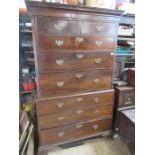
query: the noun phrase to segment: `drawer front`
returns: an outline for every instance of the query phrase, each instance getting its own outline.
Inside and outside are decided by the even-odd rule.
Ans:
[[[113,105],[111,104],[106,105],[100,104],[99,105],[95,105],[87,107],[83,107],[77,108],[63,112],[62,112],[59,114],[54,114],[38,116],[38,123],[39,129],[44,129],[48,128],[61,126],[65,125],[82,121],[84,121],[95,118],[108,115],[112,115],[113,107]]]
[[[112,68],[113,66],[113,62],[114,58],[113,53],[107,52],[82,52],[84,51],[77,53],[42,53],[38,54],[39,72],[43,73],[44,72],[55,71],[74,70],[80,69],[97,68]]]
[[[112,71],[110,70],[90,70],[86,71],[82,71],[70,72],[58,73],[44,74],[40,74],[39,77],[40,86],[40,90],[39,92],[40,96],[46,96],[59,95],[66,94],[74,92],[88,91],[92,91],[104,89],[108,89],[112,88]]]
[[[96,134],[107,130],[110,130],[112,121],[112,118],[110,118],[102,119],[104,118],[97,120],[89,122],[81,123],[79,123],[63,127],[55,128],[54,129],[40,130],[39,133],[40,141],[40,145],[44,145],[60,143],[72,140],[77,140],[75,139],[81,138],[92,135],[92,134]]]
[[[110,103],[112,103],[114,99],[114,92],[112,91],[110,92],[101,92],[103,93],[97,92],[92,93],[94,94],[84,95],[78,95],[70,97],[61,97],[54,99],[38,100],[36,105],[37,109],[37,115],[41,115],[45,114],[56,113],[63,112],[61,111],[66,110],[77,107],[95,105],[99,103],[105,104]]]
[[[135,104],[135,93],[133,92],[129,92],[125,93],[120,93],[119,100],[119,107],[121,107]]]
[[[44,16],[44,17],[39,16],[41,17],[37,17],[37,29],[38,33],[45,33],[50,34],[48,33],[57,34],[73,34],[77,35],[81,33],[80,32],[79,22],[75,20],[69,20],[61,18],[57,18],[47,17]]]
[[[69,18],[71,19],[60,18],[48,17],[43,16],[45,17],[38,16],[40,17],[37,17],[37,27],[38,33],[42,33],[63,34],[77,34],[75,35],[81,34],[85,35],[89,34],[94,35],[116,35],[116,31],[117,27],[116,23],[108,22],[103,22],[85,21],[81,21],[73,19]]]
[[[64,49],[71,50],[109,50],[114,51],[115,47],[115,39],[114,37],[94,36],[74,36],[56,35],[39,35],[38,40],[38,46],[40,50],[44,49],[61,50],[66,50]]]
[[[116,29],[117,31],[117,27],[116,23],[104,22],[98,22],[88,21],[90,22],[86,21],[80,21],[80,26],[81,34],[86,35],[92,34],[93,35],[109,35],[116,36],[117,33]]]

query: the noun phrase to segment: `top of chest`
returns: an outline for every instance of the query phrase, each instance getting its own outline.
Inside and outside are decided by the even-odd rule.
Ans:
[[[115,90],[121,93],[126,92],[134,92],[135,91],[134,87],[128,86],[121,86],[123,87],[118,87],[114,88],[117,89]]]
[[[93,21],[104,21],[119,22],[120,20],[120,16],[122,15],[122,11],[113,10],[109,9],[98,8],[90,7],[75,5],[71,5],[52,3],[40,2],[30,1],[26,1],[26,3],[30,16],[42,16],[55,17],[59,18],[59,17],[76,19],[77,20],[86,20],[90,19]]]

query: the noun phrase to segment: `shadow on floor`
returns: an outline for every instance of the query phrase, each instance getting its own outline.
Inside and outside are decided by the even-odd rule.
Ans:
[[[132,155],[129,151],[127,145],[122,141],[120,137],[117,137],[111,140],[104,139],[102,138],[98,138],[89,140],[85,140],[83,145],[78,146],[70,148],[64,149],[63,149],[60,147],[55,147],[51,150],[49,151],[47,155]]]

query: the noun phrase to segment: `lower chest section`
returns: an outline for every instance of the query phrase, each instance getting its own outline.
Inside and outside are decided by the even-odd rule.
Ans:
[[[102,133],[106,131],[111,129],[111,125],[113,110],[114,91],[113,89],[106,91],[101,91],[93,92],[82,94],[75,94],[68,96],[54,97],[50,98],[38,99],[36,106],[37,114],[38,128],[40,141],[40,145],[44,146],[45,145],[51,145],[77,140],[81,138],[94,136]]]

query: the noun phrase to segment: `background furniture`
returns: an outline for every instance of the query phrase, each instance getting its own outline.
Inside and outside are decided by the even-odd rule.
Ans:
[[[34,56],[32,44],[32,36],[31,23],[31,19],[26,11],[22,9],[20,9],[19,14],[19,95],[20,99],[19,122],[19,153],[20,155],[27,154],[33,154],[34,150],[34,146],[35,122],[34,116],[35,114],[34,107],[34,102],[36,94],[35,88],[34,88],[32,88],[32,83],[34,87],[35,83],[32,79],[33,77],[35,80],[35,75]],[[24,74],[23,70],[27,70],[28,71],[27,75],[25,74]],[[26,90],[26,86],[29,86],[29,90]],[[23,86],[23,85],[25,85],[25,90]]]
[[[26,102],[27,103],[31,103],[35,95],[35,90],[32,90],[26,91],[23,89],[24,77],[22,70],[25,69],[25,68],[29,70],[28,76],[29,76],[26,82],[28,83],[29,81],[32,77],[35,78],[35,72],[34,55],[32,41],[31,19],[28,14],[28,13],[24,11],[20,11],[19,14],[19,89],[20,99],[21,107],[24,108]]]
[[[113,110],[114,91],[112,88],[113,74],[114,54],[117,38],[117,30],[121,12],[113,10],[99,9],[82,6],[76,6],[66,5],[35,2],[31,2],[27,1],[28,10],[32,18],[32,25],[36,72],[37,84],[37,102],[36,104],[39,140],[39,152],[47,149],[51,146],[58,145],[100,135],[106,136],[111,133]]]
[[[117,44],[117,49],[115,52],[116,57],[115,62],[114,79],[113,84],[115,91],[115,103],[114,110],[113,125],[113,129],[116,133],[120,130],[119,129],[120,112],[126,109],[134,109],[135,107],[135,81],[135,36],[134,31],[135,19],[134,15],[129,14],[127,15],[123,15],[120,20],[119,26],[126,26],[126,29],[122,30],[122,33],[120,29]],[[129,33],[132,32],[130,28],[133,28],[133,33]],[[121,33],[123,34],[125,35],[121,35]]]
[[[119,122],[120,112],[127,109],[131,109],[135,108],[135,91],[134,87],[128,86],[124,86],[120,87],[115,87],[115,101],[114,110],[113,125],[113,130],[115,131],[119,131]]]
[[[135,153],[135,110],[133,109],[129,109],[131,110],[126,110],[121,112],[120,115],[120,120],[119,129],[120,127],[119,133],[122,138],[127,143],[129,148],[131,152],[131,153]]]
[[[129,69],[127,75],[128,85],[134,87],[135,87],[135,69]]]
[[[124,29],[124,33],[120,34],[118,34],[117,49],[115,52],[116,57],[115,62],[114,79],[113,83],[115,83],[115,84],[120,81],[124,81],[127,82],[127,71],[130,69],[135,68],[135,36],[134,32],[135,22],[135,16],[130,14],[126,14],[128,15],[123,15],[120,20],[119,26],[126,26],[126,29]],[[133,29],[133,34],[132,32],[130,36],[129,33],[131,28]],[[118,48],[119,48],[123,49],[118,53]],[[125,33],[126,32],[128,33]],[[126,84],[127,86],[127,83]]]

